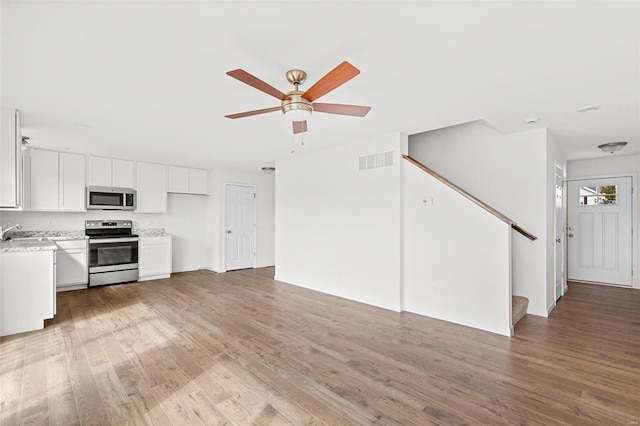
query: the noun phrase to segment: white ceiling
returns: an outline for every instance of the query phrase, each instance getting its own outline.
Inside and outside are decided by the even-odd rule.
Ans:
[[[605,156],[596,149],[597,144],[622,140],[630,143],[619,155],[640,153],[640,2],[407,2],[357,1],[351,2],[187,1],[85,1],[2,1],[2,65],[1,104],[21,109],[25,134],[31,136],[33,146],[199,167],[264,165],[291,154],[292,145],[299,152],[400,131],[412,134],[481,118],[504,134],[528,129],[523,119],[534,116],[542,119],[535,127],[548,127],[572,159]],[[289,68],[300,68],[308,72],[306,88],[345,59],[361,70],[360,75],[322,98],[321,102],[369,105],[374,107],[365,119],[315,113],[301,148],[280,112],[234,120],[223,118],[227,114],[279,105],[278,100],[226,76],[225,72],[239,67],[285,92],[292,89],[284,75]],[[582,114],[575,110],[590,103],[602,105],[597,112]]]

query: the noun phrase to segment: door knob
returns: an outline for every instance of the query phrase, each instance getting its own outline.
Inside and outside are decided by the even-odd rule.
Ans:
[[[568,230],[571,231],[575,228],[572,227],[568,227]]]
[[[231,230],[227,230],[227,234],[231,234]]]
[[[573,237],[574,236],[571,232],[570,234],[569,232],[568,237]]]

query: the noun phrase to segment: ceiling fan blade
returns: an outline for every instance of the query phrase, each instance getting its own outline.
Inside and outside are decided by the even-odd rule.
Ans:
[[[256,77],[241,69],[237,69],[227,72],[227,76],[228,75],[244,83],[249,85],[274,97],[280,100],[290,100],[290,97]]]
[[[352,65],[345,61],[339,65],[323,77],[307,90],[302,96],[309,101],[313,102],[315,100],[345,83],[360,73],[360,71]]]
[[[340,104],[318,103],[312,103],[314,112],[318,112],[352,116],[365,117],[372,107],[354,105]]]
[[[306,120],[304,121],[292,121],[293,129],[293,133],[296,134],[304,132],[308,131],[307,130],[307,122]]]
[[[234,119],[246,117],[261,114],[278,111],[282,108],[278,106],[278,107],[267,108],[263,109],[243,112],[234,114],[226,115],[225,117],[227,118]]]

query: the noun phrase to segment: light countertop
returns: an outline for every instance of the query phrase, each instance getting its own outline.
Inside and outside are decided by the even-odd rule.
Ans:
[[[57,246],[54,242],[48,239],[45,239],[40,241],[36,240],[8,241],[4,241],[0,242],[0,253],[28,252],[50,250],[56,250]]]
[[[164,228],[152,228],[148,229],[134,229],[132,233],[141,237],[162,237],[169,236],[170,234],[166,232]]]
[[[8,233],[9,237],[14,239],[21,238],[47,238],[55,240],[76,240],[87,239],[87,237],[84,230],[74,230],[70,231],[16,231]]]

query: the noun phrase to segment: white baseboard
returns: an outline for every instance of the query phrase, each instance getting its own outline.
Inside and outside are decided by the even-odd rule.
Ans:
[[[145,281],[163,279],[170,278],[170,274],[164,274],[162,275],[155,275],[151,276],[141,277],[138,279],[138,282],[142,282]]]
[[[70,285],[58,287],[56,288],[56,292],[61,292],[75,290],[82,289],[86,289],[88,288],[88,284],[78,284],[76,285]]]

